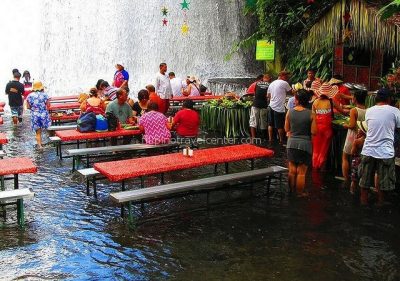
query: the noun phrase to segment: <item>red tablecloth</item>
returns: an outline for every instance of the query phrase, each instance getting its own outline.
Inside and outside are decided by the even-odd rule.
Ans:
[[[203,96],[185,97],[186,96],[180,97],[175,97],[169,100],[172,102],[182,102],[187,99],[191,99],[193,101],[198,101],[218,99],[222,98],[224,96],[219,96],[212,95],[208,96]]]
[[[7,144],[8,142],[8,140],[5,134],[4,133],[0,133],[0,142],[1,146],[3,144]]]
[[[66,103],[54,104],[50,104],[49,109],[49,111],[62,110],[75,109],[79,109],[80,107],[80,103],[76,102],[72,102],[70,103]]]
[[[120,181],[141,176],[186,169],[215,164],[265,157],[272,157],[275,153],[271,150],[247,144],[239,145],[212,148],[199,150],[195,150],[193,157],[187,157],[180,153],[167,154],[155,156],[125,160],[97,163],[94,164],[94,168],[102,174],[106,176],[110,181]]]
[[[98,139],[114,137],[123,136],[136,135],[140,135],[142,131],[138,130],[129,130],[119,129],[121,130],[102,132],[92,132],[82,133],[76,130],[69,130],[55,131],[55,134],[63,141],[88,140],[91,139]]]
[[[71,100],[75,99],[77,101],[79,97],[79,95],[69,95],[67,96],[62,96],[50,97],[50,102],[52,101],[56,101]]]
[[[20,157],[22,158],[12,158],[0,159],[0,176],[8,175],[12,174],[31,173],[35,173],[37,172],[37,168],[30,158],[24,158]]]

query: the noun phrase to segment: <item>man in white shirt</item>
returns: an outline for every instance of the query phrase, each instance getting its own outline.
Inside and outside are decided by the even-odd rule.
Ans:
[[[163,102],[160,105],[159,111],[163,113],[164,114],[168,111],[169,105],[169,99],[172,98],[172,92],[170,80],[167,74],[166,75],[167,68],[167,64],[162,62],[159,66],[160,70],[156,75],[155,89],[157,94]]]
[[[396,178],[395,169],[395,158],[394,140],[395,130],[400,128],[400,110],[389,105],[391,100],[391,93],[389,89],[382,88],[378,92],[375,99],[376,105],[366,110],[365,119],[368,127],[365,142],[361,154],[361,161],[359,169],[360,174],[361,204],[365,206],[368,202],[368,189],[374,185],[374,178],[376,173],[378,178],[378,205],[382,205],[384,200],[383,191],[387,191],[395,189],[395,182]]]
[[[182,80],[176,77],[174,72],[169,72],[168,76],[169,74],[170,81],[173,97],[177,97],[182,96],[182,92],[183,86]]]
[[[285,113],[285,105],[286,95],[292,91],[290,86],[287,81],[289,77],[289,73],[285,71],[281,71],[279,74],[278,79],[274,81],[269,85],[267,95],[268,100],[269,98],[268,117],[268,129],[269,141],[272,142],[273,138],[273,133],[274,129],[278,130],[280,144],[281,143],[282,145],[285,133],[284,131]]]

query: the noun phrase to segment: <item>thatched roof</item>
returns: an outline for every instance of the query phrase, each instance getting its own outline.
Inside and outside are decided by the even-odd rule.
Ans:
[[[347,39],[350,46],[359,47],[365,49],[379,49],[391,54],[400,54],[400,16],[397,15],[383,22],[378,16],[377,13],[380,8],[376,5],[372,5],[363,0],[351,0],[350,7],[350,12],[352,24],[351,33],[350,37]],[[332,44],[332,46],[337,42],[342,42],[345,31],[344,28],[345,24],[344,20],[345,10],[345,0],[340,0],[310,29],[307,36],[302,43],[302,49],[306,52],[312,52],[320,47],[322,41],[329,40],[328,44]]]

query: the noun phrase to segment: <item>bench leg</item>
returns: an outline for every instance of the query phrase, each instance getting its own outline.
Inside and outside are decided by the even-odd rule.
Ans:
[[[88,197],[90,194],[90,181],[89,176],[86,180],[86,191]]]
[[[134,219],[132,211],[132,203],[130,202],[127,203],[128,207],[128,222],[130,226],[133,226],[134,224]]]
[[[161,173],[161,184],[162,184],[166,183],[164,181],[164,173]]]
[[[227,161],[225,164],[225,173],[228,174],[229,172],[229,164]]]
[[[254,159],[249,160],[251,161],[251,170],[254,170]]]
[[[72,171],[74,172],[76,169],[75,164],[76,158],[74,155],[72,158]]]
[[[124,204],[121,204],[121,216],[123,219],[124,215]],[[125,181],[122,181],[121,186],[121,190],[124,191],[125,191]]]
[[[218,164],[215,164],[214,169],[214,175],[217,175],[218,171]]]
[[[4,176],[1,176],[0,178],[1,186],[1,190],[4,191],[5,189],[5,183]]]
[[[270,194],[270,190],[271,180],[272,176],[269,176],[267,182],[267,194],[268,198]]]
[[[24,211],[23,199],[17,199],[17,220],[20,227],[23,227],[25,222]]]
[[[93,189],[94,193],[94,196],[97,200],[97,187],[96,180],[96,176],[94,176],[92,180]]]
[[[14,189],[18,189],[19,187],[18,174],[14,174]]]
[[[140,177],[141,183],[141,188],[144,188],[144,177],[142,176]]]

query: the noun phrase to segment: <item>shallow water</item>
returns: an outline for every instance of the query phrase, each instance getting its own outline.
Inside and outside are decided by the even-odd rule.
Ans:
[[[9,156],[30,156],[40,169],[35,175],[20,175],[20,187],[33,187],[36,197],[25,202],[27,226],[23,230],[15,225],[16,214],[14,209],[8,208],[6,226],[0,229],[0,280],[98,280],[102,279],[131,280],[368,280],[400,280],[399,264],[400,248],[398,241],[399,233],[399,219],[398,198],[396,194],[391,196],[392,205],[379,210],[373,204],[368,208],[361,208],[339,182],[334,180],[332,173],[310,174],[309,197],[300,199],[281,193],[276,182],[273,182],[271,195],[268,199],[261,184],[255,184],[253,196],[249,185],[229,191],[219,191],[211,194],[212,205],[207,209],[205,195],[198,195],[147,204],[143,215],[136,209],[139,218],[136,230],[129,229],[120,218],[120,209],[111,203],[108,197],[111,190],[119,190],[119,186],[101,182],[98,187],[99,200],[85,194],[85,185],[80,177],[71,173],[71,159],[57,160],[54,147],[48,146],[42,151],[34,150],[34,136],[30,130],[28,117],[20,126],[13,128],[10,124],[10,119],[6,117],[1,129],[9,137],[9,143],[4,147]],[[213,167],[168,174],[165,181],[176,181],[211,175]],[[259,167],[275,164],[285,165],[282,148],[274,147],[277,154],[275,158],[268,161],[260,160],[255,163]],[[248,164],[241,163],[232,165],[232,171],[248,169]],[[148,186],[160,183],[157,177],[149,177]],[[138,186],[140,182],[134,181],[129,187]],[[11,181],[6,185],[11,189]]]

